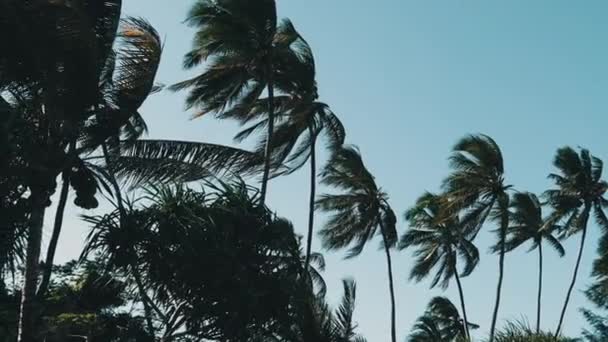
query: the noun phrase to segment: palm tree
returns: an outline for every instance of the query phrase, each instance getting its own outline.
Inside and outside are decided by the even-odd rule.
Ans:
[[[26,252],[18,337],[18,341],[29,342],[35,338],[35,298],[38,276],[38,266],[44,216],[52,194],[56,188],[55,179],[73,161],[74,142],[77,138],[81,128],[90,115],[88,110],[97,102],[98,76],[102,69],[105,58],[101,42],[107,39],[108,24],[106,6],[112,6],[111,0],[101,6],[88,2],[76,7],[64,3],[42,1],[34,3],[24,2],[12,2],[13,8],[23,21],[13,23],[19,32],[26,32],[26,37],[35,37],[35,41],[28,41],[28,48],[20,51],[23,55],[19,59],[34,71],[20,74],[25,65],[18,65],[16,74],[13,70],[8,74],[21,76],[9,80],[2,90],[26,103],[25,110],[16,115],[28,124],[35,138],[24,143],[22,157],[26,159],[28,179],[29,200],[31,205]]]
[[[184,57],[184,68],[190,69],[207,62],[206,70],[200,75],[172,86],[174,90],[191,89],[187,99],[187,106],[201,108],[195,117],[201,116],[207,113],[214,113],[220,118],[235,118],[241,120],[266,88],[268,96],[268,106],[267,145],[265,149],[265,163],[262,176],[260,203],[265,204],[267,188],[271,167],[270,157],[275,117],[275,91],[289,86],[293,81],[289,76],[291,67],[299,61],[297,48],[299,36],[291,23],[287,19],[278,24],[275,0],[246,1],[242,0],[199,0],[192,6],[186,22],[197,29],[192,50]],[[236,107],[240,108],[237,114],[228,110]]]
[[[288,329],[287,333],[281,335],[281,341],[296,342],[366,342],[365,338],[357,333],[357,325],[354,321],[354,315],[356,299],[356,284],[354,280],[345,278],[342,282],[343,288],[343,295],[339,306],[333,311],[325,300],[314,295],[311,296],[310,291],[305,291],[303,303],[304,309],[301,315],[295,321],[295,325],[293,329]]]
[[[561,313],[555,336],[559,335],[573,288],[575,284],[584,249],[587,232],[589,217],[593,213],[597,223],[604,229],[608,229],[608,219],[603,209],[608,203],[603,196],[608,188],[608,183],[602,180],[603,162],[599,159],[591,155],[589,151],[581,148],[580,153],[569,147],[563,147],[558,150],[553,163],[560,173],[551,173],[549,177],[555,182],[557,189],[546,190],[545,195],[554,211],[550,219],[553,223],[558,220],[565,219],[563,237],[569,237],[581,232],[581,239],[577,259],[572,278]]]
[[[529,193],[516,193],[512,199],[510,217],[511,225],[508,230],[508,238],[505,244],[506,251],[511,251],[519,247],[528,241],[532,242],[529,252],[537,248],[539,259],[539,272],[538,285],[536,333],[540,333],[541,304],[542,290],[543,261],[542,242],[546,241],[560,256],[564,256],[565,250],[557,238],[553,236],[553,232],[561,227],[546,223],[542,215],[542,205],[536,195]],[[500,248],[495,245],[495,249]]]
[[[395,313],[395,301],[391,258],[390,249],[394,247],[397,241],[396,222],[396,217],[388,202],[388,195],[376,185],[374,177],[366,168],[356,147],[345,146],[335,152],[322,173],[322,183],[336,188],[342,192],[338,194],[325,194],[320,196],[316,203],[317,208],[332,215],[320,232],[325,249],[340,249],[351,246],[346,257],[351,258],[360,254],[367,243],[377,232],[382,238],[382,247],[386,253],[391,304],[391,333],[392,341],[396,342]]]
[[[411,228],[403,235],[399,244],[400,249],[414,247],[418,248],[415,253],[417,258],[414,266],[410,274],[410,278],[419,281],[429,276],[432,271],[436,268],[436,273],[431,284],[431,289],[440,283],[443,288],[447,288],[453,276],[456,280],[459,292],[462,312],[464,319],[464,332],[463,337],[470,339],[464,296],[460,276],[469,276],[479,262],[479,253],[477,249],[462,230],[462,227],[457,214],[444,205],[445,199],[435,194],[427,193],[419,198],[415,206],[406,212],[405,218],[410,224]],[[464,265],[463,271],[459,274],[457,263],[459,257],[463,259]]]
[[[500,301],[504,270],[505,246],[506,235],[508,226],[508,214],[509,198],[507,191],[511,186],[505,184],[504,177],[504,167],[502,154],[498,145],[492,138],[485,134],[467,136],[460,140],[454,147],[450,162],[453,171],[444,182],[444,189],[450,205],[461,211],[461,223],[466,234],[474,238],[489,216],[497,223],[499,235],[498,241],[499,249],[499,272],[495,303],[490,331],[490,342],[493,341]]]
[[[480,327],[472,323],[467,323],[461,318],[457,309],[450,300],[444,297],[435,297],[431,299],[423,316],[419,317],[415,325],[412,333],[408,337],[408,342],[450,342],[463,339],[469,341],[468,332],[468,328],[476,329]]]
[[[101,146],[103,155],[106,160],[110,159],[108,144],[124,136],[130,140],[135,140],[146,131],[145,123],[137,111],[146,98],[155,89],[153,84],[160,61],[162,45],[159,35],[151,25],[142,19],[126,18],[117,34],[110,30],[108,39],[112,40],[116,37],[121,48],[112,55],[100,76],[99,84],[100,89],[99,102],[92,117],[83,128],[83,133],[79,140],[80,149],[84,154]],[[61,230],[70,185],[74,186],[73,173],[74,165],[63,169],[62,185],[52,235],[49,243],[42,280],[38,290],[38,296],[43,296],[48,287],[55,254]],[[102,170],[83,160],[77,163],[87,169],[96,171],[112,184],[118,205],[122,205],[121,195],[112,173],[106,174],[108,170]],[[119,5],[111,9],[113,17],[107,18],[111,23],[110,27],[114,30],[118,28],[113,22],[117,22],[121,12]],[[73,140],[69,153],[71,155],[76,153],[77,140]]]
[[[285,163],[289,173],[299,170],[306,162],[310,161],[310,185],[309,212],[306,257],[305,265],[308,265],[311,254],[314,225],[314,210],[316,195],[317,158],[316,151],[318,140],[323,134],[328,141],[327,147],[330,151],[334,151],[342,146],[345,140],[345,129],[338,117],[332,112],[327,104],[318,101],[317,85],[315,79],[316,73],[313,53],[307,43],[302,39],[300,46],[300,56],[302,63],[297,64],[299,70],[294,72],[294,78],[293,89],[288,90],[288,95],[279,96],[275,98],[276,109],[275,122],[276,128],[273,136],[271,148],[274,164],[281,164]],[[267,111],[269,98],[258,100],[255,105],[249,108],[248,120],[259,119],[255,123],[244,129],[235,136],[235,140],[240,142],[248,137],[253,133],[267,126],[269,121]],[[267,139],[262,138],[258,145],[258,150],[263,149],[267,146]]]

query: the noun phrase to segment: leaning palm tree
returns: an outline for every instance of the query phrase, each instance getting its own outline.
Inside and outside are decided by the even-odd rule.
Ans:
[[[501,151],[496,142],[489,136],[481,134],[467,136],[460,140],[453,149],[453,153],[450,159],[450,164],[453,170],[444,182],[444,189],[450,205],[461,211],[461,223],[470,236],[474,237],[489,217],[498,224],[499,272],[495,303],[490,331],[490,342],[493,341],[500,302],[504,270],[505,246],[506,235],[508,226],[508,215],[509,197],[506,191],[511,187],[505,184],[503,159]]]
[[[574,288],[585,245],[588,225],[590,215],[593,213],[597,223],[604,229],[608,229],[608,219],[603,209],[608,203],[603,196],[608,188],[608,183],[602,180],[603,162],[599,159],[591,155],[589,151],[581,148],[580,153],[569,147],[565,147],[558,150],[553,163],[559,172],[548,175],[555,183],[557,188],[546,191],[545,196],[554,210],[550,220],[554,222],[561,219],[565,220],[563,238],[570,237],[580,232],[581,238],[578,254],[572,278],[561,313],[555,336],[559,335],[573,288]]]
[[[440,283],[443,288],[447,288],[451,279],[455,278],[458,287],[462,312],[464,319],[464,330],[463,337],[470,339],[469,328],[463,291],[460,279],[461,276],[469,276],[479,262],[479,252],[463,231],[458,217],[454,211],[444,205],[445,199],[435,194],[427,193],[419,198],[415,206],[406,213],[405,217],[412,227],[403,235],[399,244],[400,249],[413,247],[417,248],[415,253],[417,257],[413,268],[410,274],[410,278],[419,281],[429,276],[433,269],[437,269],[431,285],[431,289]],[[459,272],[457,263],[459,256],[464,263],[463,271]]]
[[[192,6],[186,22],[197,30],[192,49],[184,58],[184,68],[191,69],[206,61],[207,67],[203,73],[195,77],[172,86],[174,90],[190,89],[186,106],[200,108],[195,117],[214,112],[219,118],[233,118],[241,120],[266,88],[268,96],[268,106],[267,145],[265,151],[265,162],[262,179],[260,202],[264,204],[271,167],[270,157],[275,117],[275,90],[280,90],[290,85],[293,80],[289,78],[291,65],[299,63],[299,56],[297,48],[299,37],[292,24],[287,19],[278,24],[275,0],[246,1],[242,0],[199,0]],[[246,109],[235,112],[228,110],[235,107]]]
[[[289,174],[298,170],[307,162],[310,161],[310,188],[308,229],[305,265],[308,265],[311,255],[314,226],[314,207],[316,195],[317,159],[316,148],[319,138],[323,137],[327,139],[327,148],[333,152],[344,144],[346,134],[344,127],[339,119],[331,110],[327,104],[318,101],[314,56],[308,44],[302,39],[300,57],[302,61],[293,72],[296,80],[293,84],[293,89],[288,89],[288,94],[275,98],[276,110],[276,127],[271,146],[272,156],[275,164],[285,163]],[[248,120],[257,119],[254,123],[244,129],[235,136],[235,140],[240,142],[248,137],[253,133],[266,127],[269,123],[267,110],[269,99],[265,98],[257,101],[255,106],[249,107]],[[267,139],[263,138],[258,143],[258,151],[264,149],[267,145]]]
[[[388,202],[388,195],[377,186],[374,177],[365,167],[358,149],[352,146],[345,146],[334,153],[321,175],[323,184],[332,186],[342,192],[338,194],[325,194],[320,196],[316,203],[317,208],[332,215],[320,232],[324,246],[328,249],[341,249],[351,246],[346,257],[351,258],[360,254],[367,243],[378,233],[382,238],[382,247],[386,253],[391,304],[391,333],[392,341],[396,342],[395,313],[395,301],[391,258],[390,249],[394,247],[397,241],[396,222],[396,217]]]
[[[512,199],[510,217],[511,224],[508,230],[508,238],[505,244],[506,251],[511,251],[519,247],[528,241],[533,242],[529,250],[538,249],[539,265],[538,292],[537,299],[537,311],[536,334],[540,333],[541,304],[542,292],[543,258],[542,245],[543,241],[547,242],[560,256],[564,256],[565,250],[559,241],[552,233],[561,227],[545,221],[542,214],[542,205],[536,195],[529,193],[516,193]]]

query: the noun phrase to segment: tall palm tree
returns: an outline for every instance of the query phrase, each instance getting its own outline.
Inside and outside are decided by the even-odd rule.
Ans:
[[[478,325],[471,323],[466,323],[466,329],[464,320],[460,316],[458,310],[449,299],[442,297],[435,297],[431,299],[423,316],[419,317],[415,324],[412,332],[408,337],[408,342],[449,342],[465,340],[470,340],[467,331],[469,328],[474,329],[479,329]]]
[[[418,248],[415,253],[417,257],[409,278],[419,281],[429,276],[432,271],[436,268],[436,273],[431,284],[431,288],[440,283],[443,288],[447,288],[450,280],[454,277],[458,287],[464,324],[464,332],[463,337],[470,339],[469,329],[463,290],[460,279],[461,276],[467,276],[472,272],[479,262],[479,253],[477,249],[463,230],[456,212],[452,211],[444,205],[445,199],[435,194],[427,193],[419,198],[415,206],[406,212],[405,218],[410,224],[410,229],[403,235],[399,244],[400,249],[414,247]],[[462,272],[457,269],[457,262],[459,257],[463,259],[464,265]]]
[[[265,203],[268,182],[271,169],[270,157],[275,117],[275,91],[287,86],[292,82],[289,76],[290,66],[299,61],[297,46],[299,36],[290,21],[286,20],[278,23],[275,0],[258,0],[254,1],[236,0],[198,0],[191,8],[186,22],[197,30],[192,49],[184,58],[184,68],[191,69],[205,62],[207,66],[203,73],[195,77],[172,86],[173,90],[191,89],[187,99],[187,107],[198,107],[199,111],[194,117],[214,112],[219,118],[229,118],[244,119],[239,115],[246,115],[249,107],[253,105],[266,88],[268,96],[268,109],[267,142],[262,180],[260,202]],[[236,114],[227,110],[234,107],[245,109]]]
[[[344,127],[339,119],[331,110],[327,104],[318,101],[317,85],[315,79],[316,73],[313,53],[307,43],[301,38],[300,51],[301,63],[296,64],[297,68],[293,71],[294,77],[293,89],[286,90],[289,94],[275,97],[276,111],[276,126],[271,145],[273,164],[286,164],[288,174],[299,170],[306,162],[310,161],[310,181],[309,212],[306,257],[305,265],[308,265],[311,254],[314,228],[314,208],[316,196],[317,159],[316,148],[319,138],[324,135],[328,142],[327,146],[330,151],[334,151],[344,144],[346,135]],[[237,134],[234,139],[240,142],[255,132],[267,126],[269,121],[267,111],[269,98],[258,100],[255,105],[249,108],[248,120],[258,120]],[[263,149],[267,146],[267,139],[263,138],[258,143],[258,150]]]
[[[450,162],[453,171],[444,182],[443,186],[451,206],[461,211],[461,222],[463,229],[474,237],[489,217],[498,224],[499,266],[499,272],[495,303],[490,331],[490,342],[493,341],[500,301],[504,271],[505,243],[508,224],[508,215],[509,197],[506,191],[511,187],[505,184],[504,175],[504,165],[501,151],[497,143],[489,136],[481,134],[467,136],[461,139],[454,147]]]
[[[608,219],[603,209],[608,203],[604,196],[608,187],[608,183],[602,180],[603,162],[599,159],[591,155],[587,149],[581,149],[579,153],[569,147],[563,147],[557,151],[553,164],[558,169],[558,173],[553,173],[548,176],[554,181],[557,188],[546,191],[545,195],[549,203],[553,207],[554,211],[550,220],[554,221],[565,219],[563,237],[569,237],[582,232],[578,254],[572,278],[561,313],[555,336],[559,335],[573,288],[575,284],[584,249],[590,215],[593,214],[598,224],[604,229],[608,229]]]
[[[545,221],[542,214],[542,205],[536,195],[529,193],[516,193],[512,199],[510,217],[511,224],[508,230],[508,238],[505,244],[506,251],[511,251],[519,247],[528,241],[533,242],[529,250],[538,249],[539,265],[538,292],[537,299],[537,311],[536,334],[540,333],[541,304],[542,292],[543,266],[543,259],[542,244],[545,240],[560,256],[564,256],[565,250],[557,238],[552,233],[561,227]]]
[[[36,291],[43,221],[51,195],[55,190],[57,177],[72,161],[74,143],[82,126],[90,114],[88,110],[97,102],[98,77],[105,57],[101,42],[107,38],[104,34],[107,27],[107,14],[104,10],[111,2],[105,2],[100,6],[89,2],[75,6],[62,2],[12,2],[22,21],[13,23],[19,33],[24,28],[27,37],[35,37],[35,41],[28,41],[28,48],[21,50],[22,60],[35,70],[13,79],[2,90],[26,100],[28,109],[18,115],[29,123],[29,129],[36,134],[33,140],[26,142],[22,157],[27,160],[28,186],[30,193],[29,199],[31,206],[18,336],[18,341],[30,342],[36,337],[35,320]],[[24,70],[23,64],[15,70]]]
[[[346,257],[351,258],[360,254],[367,243],[378,233],[382,238],[382,247],[386,254],[391,305],[391,341],[396,342],[395,311],[395,299],[390,249],[394,247],[397,241],[396,222],[396,217],[388,202],[388,196],[382,189],[377,186],[373,176],[366,168],[356,147],[345,146],[335,152],[322,173],[322,183],[333,187],[341,192],[337,194],[325,194],[320,196],[316,203],[317,208],[332,215],[320,232],[325,248],[330,249],[341,249],[351,246]]]
[[[112,7],[112,17],[105,18],[113,24],[109,26],[113,31],[108,32],[108,39],[116,41],[120,47],[117,52],[107,52],[113,56],[107,61],[99,81],[99,103],[85,126],[79,139],[73,141],[68,155],[83,154],[101,147],[103,155],[106,159],[110,158],[107,145],[123,136],[130,140],[135,140],[146,131],[145,123],[137,111],[146,98],[154,89],[154,81],[160,61],[162,46],[159,34],[151,25],[142,19],[132,18],[124,19],[117,35],[115,32],[121,11],[120,4]],[[52,234],[49,243],[42,280],[38,290],[38,296],[43,296],[48,287],[55,254],[61,230],[65,208],[72,179],[74,166],[70,165],[62,171],[62,185]],[[105,176],[113,186],[118,205],[123,205],[114,177]],[[88,169],[95,169],[100,175],[109,170],[96,169],[93,164],[82,161],[79,164]],[[77,154],[76,145],[83,152]]]

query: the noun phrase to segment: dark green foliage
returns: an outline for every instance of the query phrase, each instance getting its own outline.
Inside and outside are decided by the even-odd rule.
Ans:
[[[291,316],[290,304],[296,293],[292,292],[302,275],[299,246],[290,223],[275,216],[267,210],[258,206],[249,188],[242,183],[210,185],[208,191],[198,192],[180,187],[170,187],[151,190],[147,204],[129,208],[127,217],[121,225],[116,211],[108,215],[84,218],[94,224],[85,253],[97,253],[112,267],[133,274],[134,265],[145,277],[145,286],[152,292],[158,315],[163,319],[163,307],[177,312],[179,326],[168,327],[176,334],[184,328],[188,336],[199,338],[221,338],[240,341],[265,332]]]
[[[555,337],[549,332],[543,332],[537,333],[524,321],[513,322],[511,321],[506,324],[502,329],[497,331],[494,340],[498,342],[574,342],[578,340],[561,336]]]
[[[419,198],[415,206],[406,212],[405,216],[411,227],[402,237],[399,245],[400,249],[418,247],[415,253],[417,257],[416,262],[410,273],[410,278],[419,281],[431,275],[432,270],[436,269],[436,273],[431,283],[431,288],[439,284],[445,289],[457,271],[456,267],[458,258],[465,262],[460,276],[466,276],[470,275],[479,262],[479,252],[463,230],[458,216],[448,207],[444,205],[445,198],[428,193]]]
[[[466,330],[464,325],[464,321],[461,317],[456,307],[452,304],[450,300],[444,297],[434,297],[429,303],[423,316],[419,317],[407,339],[408,342],[443,342],[464,341],[466,337]],[[479,329],[478,325],[472,323],[468,323],[469,329]]]
[[[592,156],[588,150],[582,148],[579,153],[569,147],[559,148],[554,159],[554,165],[560,173],[553,173],[548,176],[556,184],[556,189],[552,189],[545,192],[545,197],[554,210],[549,222],[563,222],[561,234],[565,238],[581,232],[581,239],[576,263],[571,283],[568,289],[556,331],[556,335],[560,333],[561,328],[573,289],[577,279],[578,271],[581,261],[585,245],[589,218],[593,215],[597,224],[601,227],[604,232],[608,231],[608,219],[603,209],[608,202],[604,197],[608,184],[602,179],[603,163],[599,158]],[[600,256],[605,252],[600,251]]]

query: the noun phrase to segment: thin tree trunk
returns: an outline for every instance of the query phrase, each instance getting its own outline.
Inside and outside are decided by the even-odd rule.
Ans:
[[[262,182],[261,184],[260,201],[261,206],[265,205],[266,198],[271,165],[272,141],[274,133],[274,85],[272,79],[268,82],[268,117],[267,136],[264,157],[264,166]],[[269,71],[271,74],[272,70]]]
[[[462,286],[456,265],[456,259],[454,259],[453,267],[454,269],[454,273],[458,288],[461,305],[462,312],[464,321],[465,333],[466,334],[465,338],[469,341],[471,340],[467,315],[463,291]]]
[[[494,312],[492,315],[492,325],[490,329],[490,342],[494,342],[494,334],[496,330],[496,320],[498,317],[498,309],[500,306],[500,294],[502,290],[502,281],[504,273],[505,265],[505,246],[506,228],[501,223],[500,234],[500,257],[498,263],[498,283],[496,286],[496,301],[494,304]]]
[[[148,331],[153,336],[155,336],[155,331],[152,319],[152,311],[148,302],[149,298],[146,293],[141,280],[141,276],[137,267],[137,265],[131,265],[138,290],[141,297]],[[101,145],[110,178],[110,182],[116,195],[116,199],[121,219],[121,227],[123,219],[126,217],[126,211],[124,207],[121,190],[114,173],[111,167],[109,151],[105,142]]]
[[[308,266],[309,266],[312,247],[312,242],[314,226],[315,199],[316,195],[316,155],[315,146],[316,140],[313,133],[314,133],[310,127],[310,132],[312,139],[311,143],[310,170],[310,188],[309,211],[308,233],[307,240],[307,244],[305,264],[305,270],[308,270]]]
[[[74,138],[69,146],[68,155],[69,162],[63,172],[62,179],[62,186],[54,222],[52,234],[47,251],[43,273],[41,282],[38,288],[37,297],[39,298],[43,298],[49,286],[52,273],[52,268],[54,263],[54,259],[62,227],[65,209],[67,202],[69,192],[71,172],[72,173],[71,161],[74,156],[76,148],[76,141]]]
[[[381,224],[382,235],[384,244],[384,248],[387,260],[387,265],[389,281],[389,285],[391,305],[391,342],[397,342],[396,333],[396,307],[395,298],[393,277],[391,256],[390,254],[390,250],[384,229],[384,228]]]
[[[576,263],[572,279],[566,297],[561,313],[558,325],[554,336],[557,338],[560,334],[563,322],[572,291],[575,285],[579,268],[581,262],[585,244],[587,229],[588,220],[591,208],[589,204],[585,204],[585,208],[583,213],[584,217],[583,220],[583,226],[581,239],[578,254]]]
[[[47,198],[45,198],[44,191],[39,192],[35,190],[32,194],[32,210],[29,221],[29,230],[27,239],[27,243],[25,271],[22,291],[18,332],[18,342],[35,342],[35,310],[36,290],[38,278],[38,267],[40,256],[41,243],[43,224],[46,207]]]
[[[539,274],[538,285],[537,308],[537,315],[536,334],[540,333],[541,308],[542,289],[543,267],[542,241],[541,243],[540,241],[538,249],[539,253]]]

